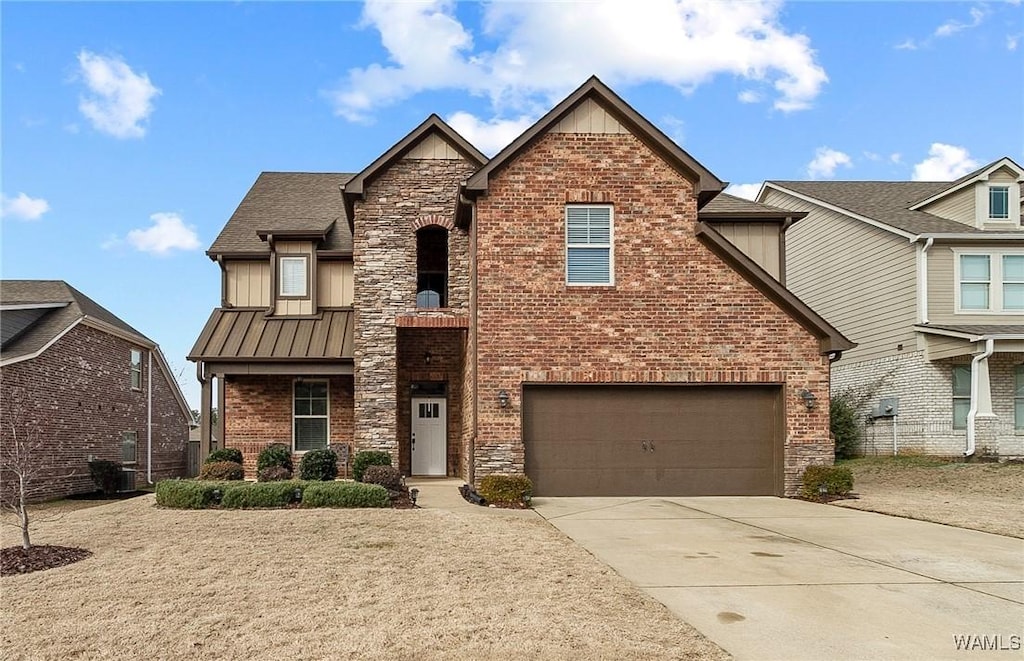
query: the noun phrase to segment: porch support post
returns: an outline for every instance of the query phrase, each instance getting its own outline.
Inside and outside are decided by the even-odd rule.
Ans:
[[[218,449],[226,447],[225,424],[225,380],[224,375],[216,375],[217,397],[217,420],[215,424],[215,434]]]
[[[200,438],[200,462],[204,461],[209,455],[211,451],[211,426],[212,390],[211,377],[205,374],[201,374],[200,378],[201,384],[201,399],[200,422],[201,437]],[[203,370],[203,366],[200,362],[200,370]]]

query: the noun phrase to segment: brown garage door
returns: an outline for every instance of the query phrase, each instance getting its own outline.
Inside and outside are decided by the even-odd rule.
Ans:
[[[775,386],[560,386],[524,386],[523,427],[526,472],[534,482],[536,496],[610,496],[781,495],[782,431],[781,387]]]

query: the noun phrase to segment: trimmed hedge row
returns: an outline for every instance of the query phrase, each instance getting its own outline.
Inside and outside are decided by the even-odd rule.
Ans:
[[[163,507],[182,509],[202,509],[215,508],[238,509],[261,508],[281,508],[297,503],[302,507],[332,507],[339,508],[388,507],[390,502],[387,490],[381,486],[350,482],[315,482],[294,480],[275,482],[224,482],[185,480],[163,480],[158,483],[156,489],[156,503]]]
[[[511,505],[522,506],[527,504],[531,499],[533,486],[532,482],[527,476],[520,474],[507,475],[496,474],[483,477],[480,481],[479,494],[490,503],[501,505]]]
[[[824,487],[824,497],[845,497],[852,491],[854,482],[852,471],[848,467],[815,465],[811,465],[806,468],[802,478],[802,489],[801,494],[804,498],[812,500],[822,500],[821,487]]]

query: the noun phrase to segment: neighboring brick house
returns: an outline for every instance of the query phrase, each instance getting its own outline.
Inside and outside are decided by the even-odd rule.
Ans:
[[[46,468],[33,486],[33,501],[95,491],[87,463],[91,457],[122,462],[126,471],[123,488],[140,487],[160,479],[185,475],[186,451],[191,413],[157,344],[64,281],[4,280],[0,282],[0,399],[4,413],[0,433],[0,460],[9,455],[14,435],[33,435],[42,442],[43,450],[33,452],[33,458]],[[5,486],[13,485],[9,474],[2,475]]]
[[[404,474],[457,476],[474,483],[486,474],[527,472],[541,495],[604,495],[793,494],[807,464],[832,462],[827,403],[830,363],[854,345],[780,284],[786,275],[781,231],[803,215],[722,195],[723,183],[594,77],[490,161],[434,115],[358,174],[262,173],[207,253],[221,266],[222,299],[188,357],[200,364],[204,411],[212,406],[213,380],[220,381],[218,437],[244,452],[250,476],[256,452],[270,442],[285,442],[297,452],[327,444],[388,451]]]
[[[890,453],[902,449],[945,455],[997,454],[1003,457],[1024,457],[1024,229],[1021,210],[1024,169],[1009,158],[1001,158],[953,182],[767,181],[758,198],[763,202],[807,215],[785,235],[790,288],[859,344],[833,370],[832,393],[851,391],[865,421],[865,453]]]

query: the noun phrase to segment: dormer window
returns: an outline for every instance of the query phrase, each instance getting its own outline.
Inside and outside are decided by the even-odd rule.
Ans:
[[[990,185],[988,191],[988,217],[992,220],[1008,220],[1010,216],[1010,193],[1009,186]]]
[[[300,298],[308,296],[308,258],[304,256],[279,257],[279,296],[284,297],[295,297]]]

